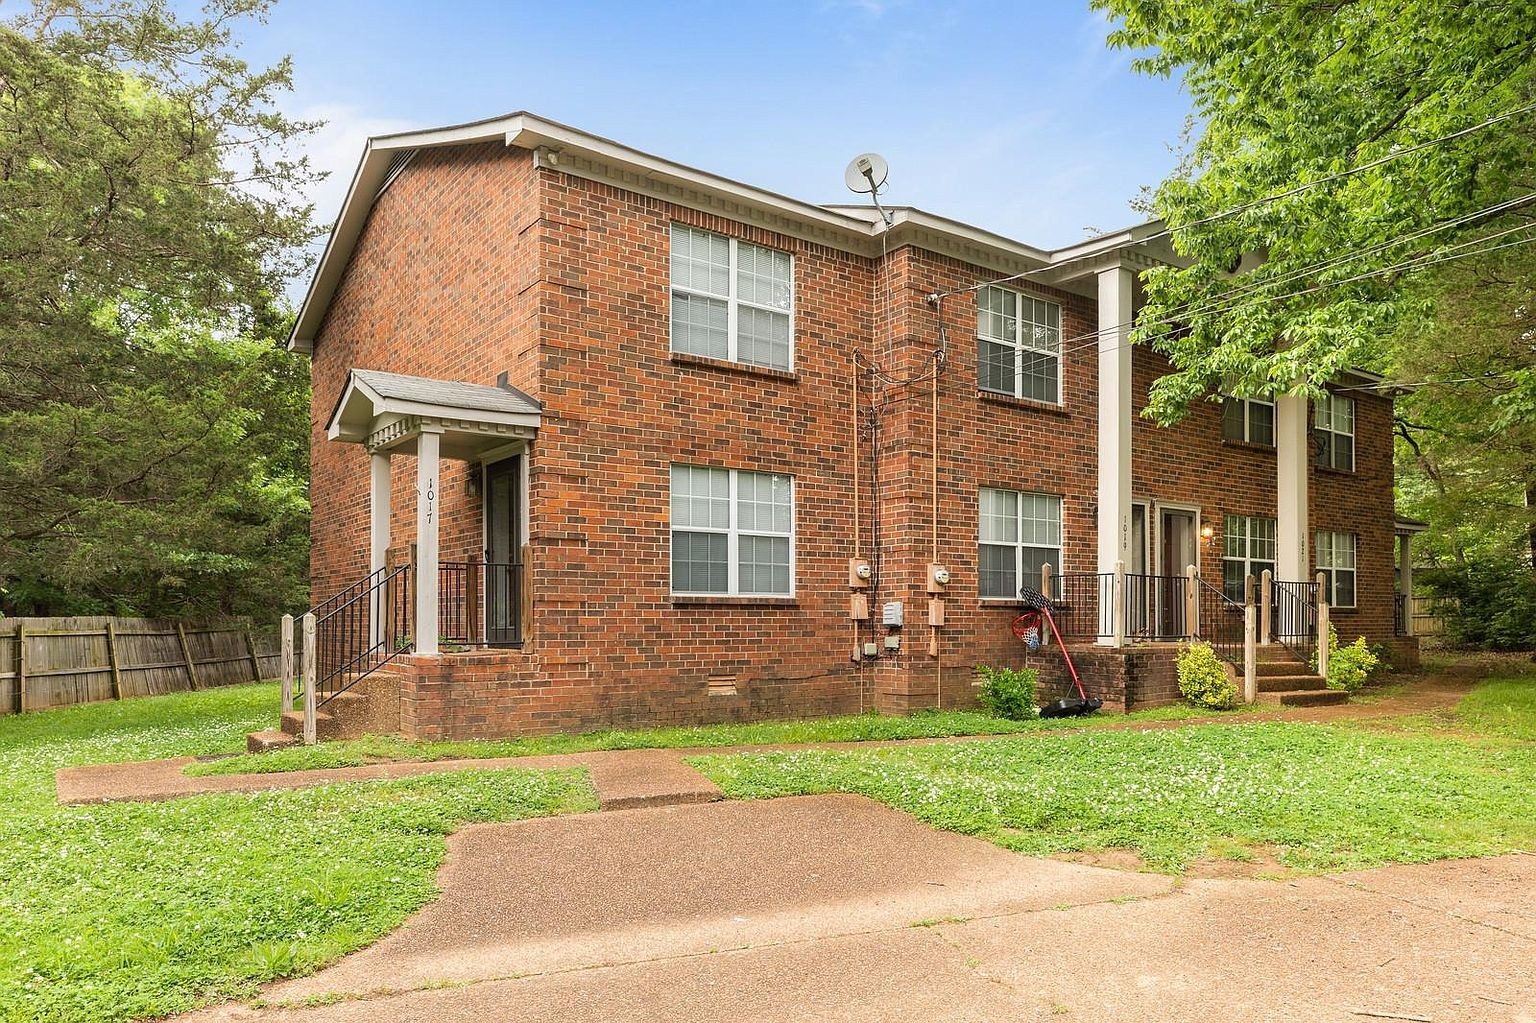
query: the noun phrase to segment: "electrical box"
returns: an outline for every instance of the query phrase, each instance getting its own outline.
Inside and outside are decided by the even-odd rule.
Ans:
[[[932,627],[941,627],[945,625],[945,600],[936,598],[928,600],[928,624]]]
[[[868,620],[869,614],[868,598],[864,593],[855,592],[850,595],[850,605],[849,616],[851,620],[862,621]]]
[[[928,565],[927,578],[927,590],[930,594],[943,593],[949,582],[951,577],[947,567],[936,563]]]
[[[864,657],[874,657],[878,656],[879,648],[877,644],[873,642],[865,642],[863,649]]]
[[[884,646],[887,652],[891,652],[900,651],[901,641],[900,636],[894,635],[887,635],[884,640]]]
[[[883,605],[882,614],[882,624],[887,627],[898,628],[902,626],[904,609],[902,603],[898,601],[892,601]]]
[[[870,585],[873,573],[872,567],[868,561],[860,558],[850,558],[849,563],[848,585],[852,589],[867,589]]]

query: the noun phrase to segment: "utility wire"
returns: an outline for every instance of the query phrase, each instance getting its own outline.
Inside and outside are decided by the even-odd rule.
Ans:
[[[1275,194],[1250,201],[1217,213],[1191,221],[1176,228],[1166,227],[1138,241],[1147,242],[1170,236],[1175,232],[1219,221],[1309,190],[1383,165],[1393,160],[1457,139],[1518,116],[1536,110],[1536,102],[1494,116],[1484,121],[1449,134],[1394,151],[1375,160],[1321,177]],[[1005,283],[1064,268],[1097,256],[1079,257],[1046,267],[1026,271],[929,296],[934,298],[974,291],[988,286]]]

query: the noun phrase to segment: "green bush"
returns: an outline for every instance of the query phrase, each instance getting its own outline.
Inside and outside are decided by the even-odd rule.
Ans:
[[[975,670],[979,679],[978,701],[990,715],[1011,720],[1025,720],[1038,717],[1037,690],[1039,674],[1037,669],[1019,669],[978,665]]]
[[[1437,611],[1445,618],[1448,641],[1459,647],[1494,650],[1531,650],[1536,632],[1536,575],[1527,559],[1517,554],[1470,553],[1464,563],[1425,570],[1419,578],[1438,598]]]
[[[1361,688],[1380,664],[1380,657],[1367,644],[1363,635],[1347,646],[1342,646],[1335,628],[1329,623],[1329,662],[1326,683],[1328,688],[1353,693]],[[1313,654],[1313,670],[1317,667],[1317,655]]]
[[[1194,643],[1180,651],[1177,660],[1177,672],[1180,691],[1193,705],[1215,709],[1229,709],[1237,704],[1239,696],[1237,687],[1210,645],[1205,643]]]

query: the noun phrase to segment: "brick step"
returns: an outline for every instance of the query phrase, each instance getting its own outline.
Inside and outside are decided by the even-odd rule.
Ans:
[[[298,744],[302,740],[299,736],[278,730],[265,730],[247,734],[247,753],[262,753]]]
[[[1256,660],[1256,673],[1261,676],[1278,676],[1308,673],[1310,666],[1297,659],[1282,660],[1276,659],[1266,659],[1265,655],[1261,653]]]
[[[1261,675],[1257,678],[1258,692],[1270,692],[1312,691],[1326,689],[1326,683],[1322,676],[1299,674],[1297,675]]]
[[[1259,702],[1267,704],[1276,704],[1289,707],[1322,706],[1341,704],[1348,701],[1348,694],[1341,690],[1323,689],[1279,692],[1260,693]]]

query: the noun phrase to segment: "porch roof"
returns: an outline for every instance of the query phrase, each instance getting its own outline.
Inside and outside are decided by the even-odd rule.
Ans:
[[[515,388],[451,381],[372,370],[352,369],[329,421],[326,434],[331,440],[363,444],[373,451],[412,451],[422,430],[443,434],[442,455],[467,459],[487,449],[513,441],[533,438],[540,424],[542,407],[539,402]]]

